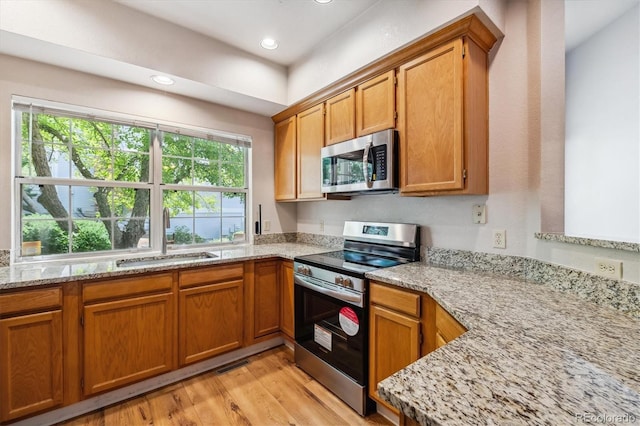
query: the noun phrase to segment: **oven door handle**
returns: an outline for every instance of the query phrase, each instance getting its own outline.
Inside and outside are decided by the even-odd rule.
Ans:
[[[294,283],[301,286],[317,292],[334,298],[360,307],[364,307],[362,295],[358,295],[335,291],[327,288],[310,283],[306,281],[302,278],[295,274],[294,279]]]

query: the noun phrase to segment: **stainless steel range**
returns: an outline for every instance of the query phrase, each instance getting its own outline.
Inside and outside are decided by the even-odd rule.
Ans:
[[[365,272],[419,260],[419,229],[418,225],[346,221],[343,236],[345,240],[343,250],[326,253],[296,257],[294,261],[295,325],[295,358],[297,365],[333,392],[361,415],[367,414],[374,404],[367,396],[369,320],[368,303],[368,283]]]

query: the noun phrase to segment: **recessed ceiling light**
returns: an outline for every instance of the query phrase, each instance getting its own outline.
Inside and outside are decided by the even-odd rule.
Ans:
[[[277,41],[271,38],[264,38],[260,43],[263,48],[270,50],[276,49],[278,46],[278,45]]]
[[[176,82],[174,80],[167,76],[161,75],[155,75],[151,76],[152,80],[157,83],[163,85],[172,85]]]
[[[333,0],[316,0],[314,1],[320,4],[326,4],[331,2]]]

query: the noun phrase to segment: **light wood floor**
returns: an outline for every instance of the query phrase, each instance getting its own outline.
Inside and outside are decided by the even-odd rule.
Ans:
[[[71,426],[90,425],[181,425],[374,425],[392,425],[385,418],[376,413],[365,418],[361,417],[331,393],[296,366],[293,360],[293,352],[284,346],[250,357],[245,365],[220,374],[214,371],[165,387],[156,391],[63,423]]]

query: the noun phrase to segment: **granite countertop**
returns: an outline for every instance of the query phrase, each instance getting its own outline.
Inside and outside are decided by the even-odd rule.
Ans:
[[[245,245],[206,251],[214,254],[218,257],[193,260],[186,260],[178,258],[170,259],[160,264],[137,266],[118,266],[115,258],[81,261],[65,262],[29,263],[0,268],[0,292],[41,286],[80,280],[98,279],[115,277],[140,273],[167,271],[183,268],[218,264],[274,257],[292,259],[296,256],[325,252],[335,250],[324,246],[319,246],[296,243],[278,243],[274,244]],[[174,254],[201,253],[203,249],[169,253]]]
[[[444,424],[547,424],[640,423],[640,321],[610,308],[600,307],[577,296],[557,291],[544,285],[507,277],[428,266],[422,262],[367,273],[368,278],[406,288],[426,292],[470,330],[465,334],[379,383],[378,389],[380,396],[423,425]]]

